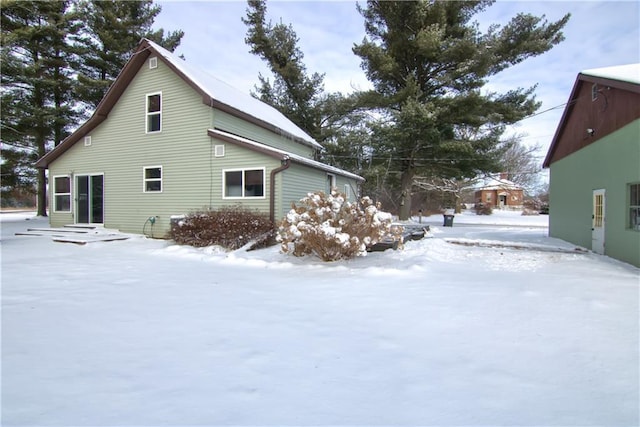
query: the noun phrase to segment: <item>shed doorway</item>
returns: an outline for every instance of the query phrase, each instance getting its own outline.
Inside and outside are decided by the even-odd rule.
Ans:
[[[606,225],[605,216],[605,190],[603,189],[593,190],[593,202],[592,225],[592,251],[599,254],[605,254],[605,223]]]

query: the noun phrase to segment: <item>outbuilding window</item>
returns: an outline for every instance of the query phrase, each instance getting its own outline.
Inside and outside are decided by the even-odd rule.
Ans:
[[[632,230],[640,231],[640,184],[629,184],[629,225]]]
[[[227,170],[223,171],[224,198],[243,198],[264,197],[265,169],[248,169],[246,170]]]
[[[54,176],[53,180],[54,182],[53,190],[54,196],[54,212],[71,212],[71,181],[69,176]]]

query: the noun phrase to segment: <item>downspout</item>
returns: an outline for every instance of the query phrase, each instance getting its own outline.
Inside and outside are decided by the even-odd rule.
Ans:
[[[288,156],[284,156],[281,160],[281,166],[275,169],[270,172],[270,187],[269,204],[270,220],[275,228],[275,178],[277,174],[289,168],[290,166],[290,159]]]

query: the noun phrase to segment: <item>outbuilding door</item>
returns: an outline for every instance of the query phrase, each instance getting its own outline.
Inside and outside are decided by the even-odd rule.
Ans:
[[[102,174],[97,174],[93,175],[76,175],[76,223],[89,224],[87,223],[98,224],[103,224],[104,196],[103,186],[104,182],[104,178]]]
[[[605,190],[603,189],[593,190],[593,203],[592,226],[592,251],[603,255],[605,251]]]

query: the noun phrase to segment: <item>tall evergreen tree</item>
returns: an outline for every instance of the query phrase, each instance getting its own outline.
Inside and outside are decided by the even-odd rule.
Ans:
[[[16,189],[5,184],[24,187],[28,191],[33,191],[33,182],[37,181],[38,203],[38,215],[46,216],[46,179],[44,170],[34,171],[32,165],[35,160],[45,154],[50,145],[59,143],[68,133],[77,115],[71,105],[73,84],[70,75],[70,64],[72,56],[66,46],[66,37],[78,31],[78,21],[76,16],[67,13],[68,1],[41,2],[37,1],[3,1],[0,10],[2,28],[1,32],[2,88],[0,92],[2,108],[1,126],[3,150],[2,156],[3,162],[3,192]]]
[[[153,0],[128,1],[106,0],[79,0],[77,7],[86,19],[84,31],[76,38],[76,47],[81,58],[78,77],[80,100],[87,104],[89,110],[94,109],[103,97],[106,91],[117,76],[142,38],[147,38],[172,51],[178,46],[184,33],[180,30],[165,33],[163,29],[153,31],[152,27],[155,17],[161,12],[161,7],[153,4]]]
[[[491,76],[530,57],[544,53],[563,40],[562,29],[569,19],[569,14],[556,22],[549,23],[541,17],[518,13],[504,28],[494,24],[483,34],[472,18],[492,4],[493,0],[456,1],[442,0],[399,2],[369,0],[365,7],[357,6],[365,21],[366,38],[352,49],[362,60],[362,67],[376,90],[366,96],[372,105],[384,112],[389,124],[378,126],[376,132],[376,156],[392,159],[394,169],[400,172],[400,219],[407,219],[411,212],[411,191],[415,175],[454,178],[470,177],[479,173],[499,170],[501,151],[500,138],[506,125],[514,123],[534,112],[539,106],[534,97],[535,86],[527,89],[519,88],[503,94],[485,93],[481,90]]]
[[[303,60],[304,55],[297,45],[299,40],[293,28],[282,23],[274,25],[270,22],[266,23],[266,0],[248,0],[247,17],[241,19],[248,27],[247,35],[244,41],[251,47],[250,52],[257,55],[267,63],[274,76],[273,84],[260,73],[259,77],[260,85],[257,89],[259,99],[275,107],[297,125],[319,141],[323,140],[322,129],[322,117],[323,85],[324,75],[317,73],[308,75]]]

